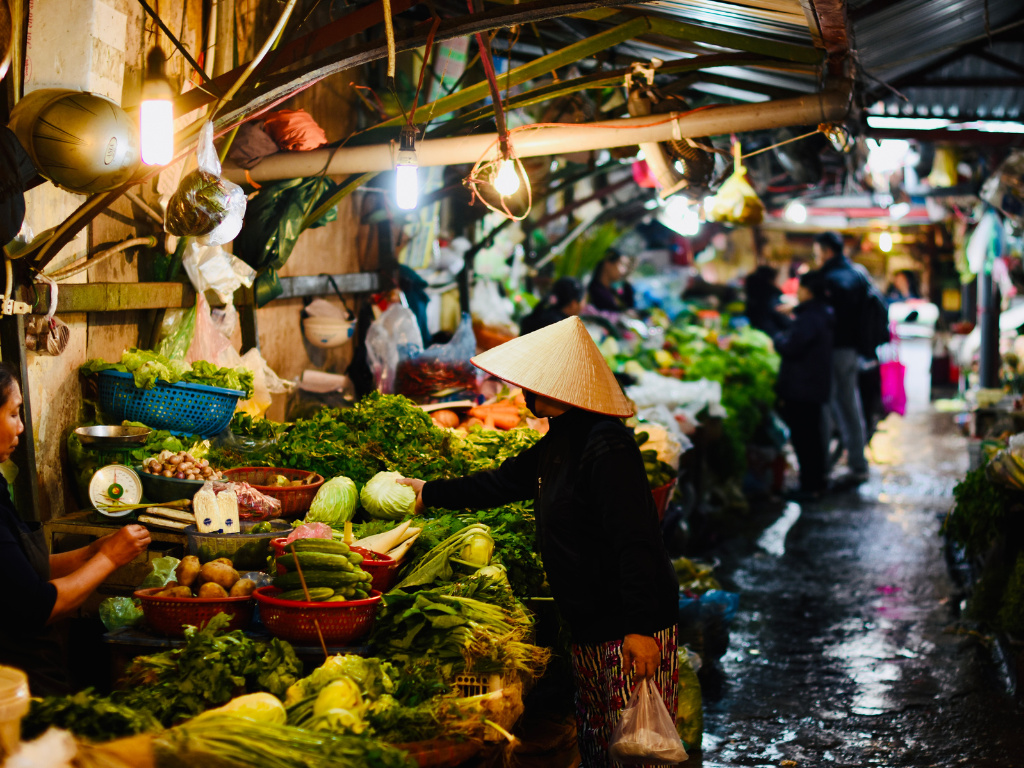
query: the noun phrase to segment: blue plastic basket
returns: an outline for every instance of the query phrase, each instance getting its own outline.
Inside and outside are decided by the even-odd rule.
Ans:
[[[115,371],[103,371],[98,374],[100,406],[103,412],[114,419],[140,422],[150,427],[188,435],[196,434],[206,438],[217,435],[227,427],[236,408],[238,400],[246,394],[242,391],[189,383],[171,384],[158,380],[154,389],[147,390],[136,388],[132,374]]]

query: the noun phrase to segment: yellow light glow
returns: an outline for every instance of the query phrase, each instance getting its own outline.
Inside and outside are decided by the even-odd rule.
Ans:
[[[520,181],[514,160],[508,159],[502,160],[494,180],[494,186],[497,192],[505,197],[513,195],[520,189]]]
[[[148,165],[166,165],[174,159],[174,126],[173,103],[167,99],[153,99],[142,101],[140,109],[141,160]]]
[[[893,244],[893,240],[891,234],[883,231],[879,237],[879,247],[881,251],[887,253],[891,252]]]

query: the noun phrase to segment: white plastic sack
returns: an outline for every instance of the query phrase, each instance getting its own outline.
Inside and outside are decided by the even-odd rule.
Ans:
[[[1003,229],[998,214],[989,209],[982,217],[980,222],[971,235],[966,248],[966,254],[969,268],[973,274],[979,274],[983,271],[990,252],[996,257],[1001,256],[1003,245]]]
[[[632,765],[670,765],[684,762],[689,758],[655,683],[645,678],[635,689],[613,733],[609,756],[616,762]]]
[[[681,381],[646,370],[639,377],[639,384],[626,388],[626,395],[640,408],[662,405],[670,408],[685,407],[688,412],[693,408],[698,412],[709,406],[720,406],[722,395],[721,384],[704,379],[696,381]]]
[[[379,391],[386,394],[392,393],[401,350],[403,355],[408,356],[418,355],[423,349],[422,336],[415,316],[408,308],[396,304],[389,307],[368,329],[366,343],[368,360]]]
[[[256,277],[256,271],[240,259],[222,249],[219,245],[211,246],[197,245],[195,241],[190,241],[182,260],[182,264],[192,284],[199,294],[212,289],[224,304],[232,303],[234,293],[242,286],[251,288]]]
[[[498,289],[498,284],[493,280],[486,278],[482,278],[477,280],[473,290],[470,305],[470,310],[473,320],[480,322],[487,326],[498,327],[510,327],[515,328],[512,318],[512,301],[502,297]]]

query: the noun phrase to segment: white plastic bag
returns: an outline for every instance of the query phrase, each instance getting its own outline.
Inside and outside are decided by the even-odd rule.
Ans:
[[[204,247],[192,241],[188,246],[182,260],[182,265],[197,292],[202,293],[208,290],[213,290],[224,304],[232,303],[234,294],[242,286],[251,288],[257,274],[249,265],[233,255],[225,251],[218,245]]]
[[[654,682],[644,678],[635,689],[613,733],[610,749],[612,760],[623,764],[638,765],[670,765],[685,762],[688,757],[674,723]]]
[[[165,219],[166,232],[174,235],[195,237],[198,244],[210,246],[228,243],[237,236],[242,226],[247,200],[241,187],[221,177],[221,166],[213,140],[213,123],[208,121],[201,127],[197,147],[198,168],[181,179],[177,189],[168,203]]]
[[[422,336],[414,314],[408,308],[396,304],[389,307],[368,329],[366,343],[368,360],[379,391],[386,394],[391,394],[400,357],[416,356],[424,350]]]

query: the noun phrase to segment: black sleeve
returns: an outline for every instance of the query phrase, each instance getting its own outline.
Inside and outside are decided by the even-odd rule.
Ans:
[[[792,359],[800,356],[816,339],[822,329],[809,314],[799,315],[793,326],[786,331],[775,334],[773,339],[776,350],[781,357]]]
[[[596,507],[594,513],[602,528],[603,538],[611,546],[614,563],[618,569],[621,604],[626,612],[621,621],[626,634],[652,635],[665,628],[666,598],[672,600],[675,592],[667,556],[664,549],[657,515],[639,447],[626,431],[601,429],[592,434],[583,458]]]
[[[457,479],[432,481],[424,486],[422,495],[425,506],[447,509],[488,509],[505,505],[514,502],[534,499],[536,494],[538,458],[542,440],[517,456],[509,458],[496,469]]]
[[[0,535],[0,582],[5,586],[0,592],[0,610],[10,631],[32,633],[41,630],[49,619],[57,598],[57,589],[55,585],[42,579],[32,568],[21,547],[14,539],[9,530],[1,530]]]

